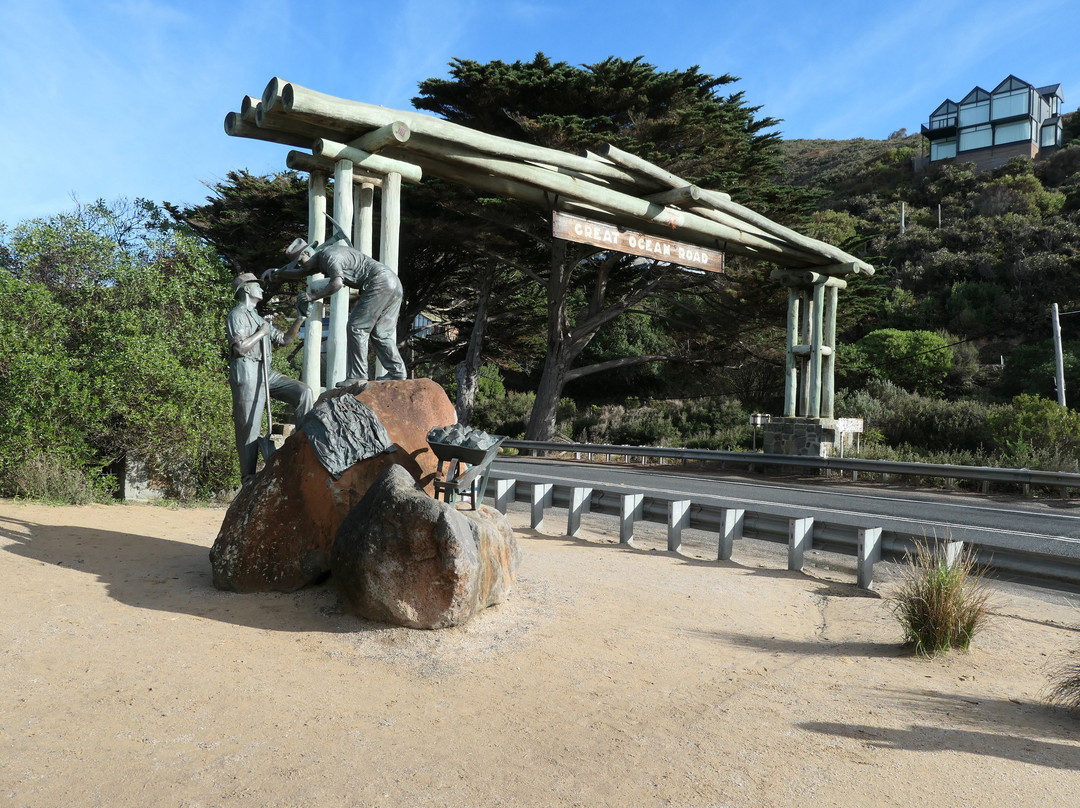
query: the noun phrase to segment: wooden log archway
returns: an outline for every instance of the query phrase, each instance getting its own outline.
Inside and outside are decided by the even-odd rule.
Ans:
[[[572,154],[498,137],[417,112],[396,110],[329,95],[274,77],[259,96],[244,96],[240,112],[227,113],[224,128],[229,135],[264,140],[307,150],[289,153],[288,166],[310,172],[309,239],[323,240],[326,184],[331,173],[335,178],[335,210],[350,210],[354,243],[371,254],[371,205],[376,189],[382,197],[381,261],[396,269],[401,185],[433,176],[531,204],[678,240],[704,249],[746,256],[777,265],[771,279],[789,287],[788,325],[784,417],[833,418],[837,292],[846,286],[845,277],[874,274],[873,266],[831,245],[799,234],[733,201],[728,194],[698,187],[638,157],[607,145],[596,153]],[[337,358],[345,343],[331,304],[329,387],[338,380]],[[317,390],[318,363],[305,346],[304,380]]]

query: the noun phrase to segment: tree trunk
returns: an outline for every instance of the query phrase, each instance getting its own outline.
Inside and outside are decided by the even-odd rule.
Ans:
[[[526,440],[549,441],[554,439],[557,405],[566,381],[567,374],[584,345],[577,347],[571,344],[569,321],[566,298],[574,259],[568,254],[567,243],[557,238],[552,245],[552,259],[547,292],[548,316],[548,349],[529,422],[526,431]]]
[[[482,349],[488,317],[488,306],[496,271],[496,267],[489,267],[480,279],[477,306],[473,327],[469,338],[466,358],[456,366],[457,392],[455,407],[458,423],[468,427],[471,421],[477,393],[479,374],[482,362]]]

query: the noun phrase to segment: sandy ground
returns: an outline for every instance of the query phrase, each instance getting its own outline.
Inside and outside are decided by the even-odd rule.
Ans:
[[[333,583],[290,595],[234,595],[212,589],[207,555],[224,511],[148,506],[49,507],[0,501],[0,589],[5,595],[0,641],[0,804],[7,806],[655,806],[1076,805],[1080,799],[1080,720],[1044,705],[1049,668],[1080,647],[1080,597],[1012,587],[997,591],[996,619],[971,651],[928,662],[900,650],[898,628],[883,599],[858,593],[846,561],[817,556],[807,574],[789,573],[782,551],[737,545],[734,564],[666,553],[661,530],[633,550],[605,545],[603,517],[586,517],[587,540],[559,536],[566,519],[550,511],[544,532],[529,531],[525,511],[510,511],[525,558],[512,598],[461,629],[423,632],[366,623],[342,612]]]

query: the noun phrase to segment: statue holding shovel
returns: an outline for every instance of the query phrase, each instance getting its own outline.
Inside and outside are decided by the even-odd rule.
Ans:
[[[302,312],[286,332],[282,332],[258,314],[255,307],[263,297],[262,288],[254,274],[245,273],[236,277],[233,282],[236,305],[226,317],[226,331],[230,349],[230,384],[233,402],[233,417],[241,474],[244,480],[254,475],[260,447],[265,457],[270,453],[269,432],[272,426],[269,420],[269,398],[283,400],[295,407],[297,421],[301,420],[313,404],[312,392],[307,385],[278,373],[270,367],[271,345],[284,346],[294,341],[305,318]],[[264,407],[268,415],[267,436],[260,442],[260,435]]]

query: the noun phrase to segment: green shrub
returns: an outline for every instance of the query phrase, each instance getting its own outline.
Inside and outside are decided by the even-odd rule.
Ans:
[[[917,655],[932,657],[954,648],[967,650],[973,638],[985,624],[990,612],[989,599],[982,572],[975,564],[973,554],[968,547],[950,564],[944,543],[932,549],[925,543],[919,542],[913,558],[909,553],[899,588],[890,599],[892,609],[903,630],[905,645],[911,646]]]
[[[943,336],[927,331],[904,331],[888,328],[872,332],[856,342],[857,353],[865,371],[879,378],[887,379],[905,389],[926,394],[939,393],[953,365],[953,352]]]
[[[532,408],[535,402],[535,393],[529,392],[524,393],[511,391],[501,398],[495,398],[483,401],[477,401],[473,414],[473,426],[492,434],[508,436],[512,438],[523,438]]]

